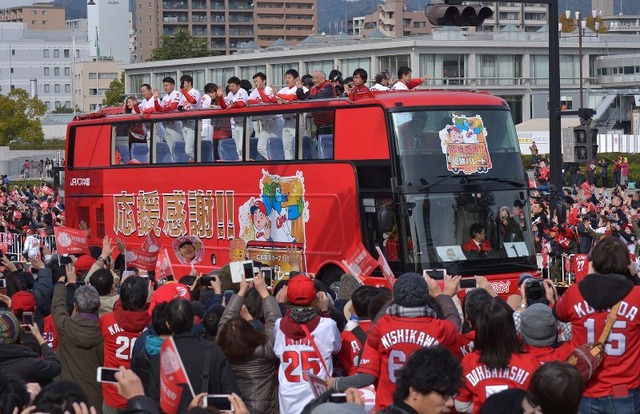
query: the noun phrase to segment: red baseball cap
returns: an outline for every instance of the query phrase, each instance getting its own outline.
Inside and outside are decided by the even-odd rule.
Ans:
[[[31,292],[25,291],[17,291],[11,298],[11,310],[15,313],[22,311],[32,312],[36,306],[36,301],[34,296]]]
[[[295,276],[288,281],[287,288],[287,298],[290,304],[304,306],[309,305],[316,297],[316,293],[314,281],[306,275],[301,274]]]
[[[82,275],[82,273],[88,271],[96,261],[92,256],[88,255],[83,255],[79,257],[78,258],[74,264],[76,272],[78,276]]]
[[[152,314],[154,307],[158,304],[170,301],[177,298],[184,298],[190,301],[190,295],[189,288],[185,285],[179,283],[173,282],[168,282],[156,290],[152,295],[148,311],[150,316]]]

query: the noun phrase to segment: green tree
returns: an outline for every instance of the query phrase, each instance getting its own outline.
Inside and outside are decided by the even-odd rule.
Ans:
[[[184,30],[178,30],[173,36],[163,35],[160,40],[159,47],[153,50],[149,60],[154,61],[201,57],[211,56],[212,52],[208,50],[207,44],[207,40],[203,38],[194,37]]]
[[[37,97],[31,98],[26,90],[19,88],[15,88],[6,95],[0,94],[0,145],[6,146],[13,140],[31,143],[41,145],[44,141],[44,136],[40,119],[45,113],[47,109],[46,105]]]
[[[122,72],[119,80],[118,78],[113,79],[109,85],[109,89],[105,92],[105,97],[102,102],[103,106],[115,106],[122,105],[124,100],[125,90],[125,74],[126,73]]]

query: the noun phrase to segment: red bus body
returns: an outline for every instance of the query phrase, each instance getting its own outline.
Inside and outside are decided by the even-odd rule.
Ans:
[[[179,264],[171,246],[178,237],[191,235],[200,238],[204,251],[195,267],[199,272],[222,266],[235,257],[233,240],[240,240],[251,258],[272,265],[283,265],[280,269],[286,273],[287,247],[294,244],[303,257],[303,267],[326,282],[334,280],[347,270],[341,261],[350,257],[363,245],[376,257],[371,245],[374,235],[363,241],[363,228],[366,217],[374,218],[370,200],[399,199],[393,183],[397,183],[396,132],[390,113],[399,108],[454,108],[459,107],[507,109],[503,100],[486,94],[446,92],[414,91],[382,93],[356,102],[338,99],[327,101],[264,105],[228,110],[207,110],[138,115],[115,115],[75,120],[68,125],[64,184],[65,188],[67,226],[77,228],[81,221],[86,221],[91,229],[91,243],[100,246],[103,236],[120,237],[131,247],[138,248],[150,231],[155,233],[163,246],[168,248],[178,277],[188,273],[190,266]],[[296,160],[253,161],[247,118],[244,123],[242,160],[235,162],[216,160],[204,163],[204,154],[196,154],[194,162],[156,163],[158,155],[153,148],[160,134],[158,125],[194,119],[200,132],[201,120],[232,116],[237,121],[246,116],[258,119],[274,112],[297,119]],[[146,163],[118,164],[124,135],[119,130],[142,122],[154,134]],[[333,114],[332,156],[319,158],[320,127],[313,124],[313,116],[319,109]],[[501,288],[501,294],[516,293],[518,272],[484,273]],[[412,245],[404,246],[402,236],[397,261],[391,267],[397,274],[407,270],[411,261],[403,258]],[[269,224],[261,229],[253,217],[256,210],[267,213]],[[301,147],[308,143],[310,135],[315,157],[307,157]],[[264,228],[269,228],[270,241],[265,236]],[[379,170],[382,177],[373,177]]]

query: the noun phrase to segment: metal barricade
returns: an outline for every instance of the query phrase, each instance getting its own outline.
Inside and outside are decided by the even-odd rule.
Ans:
[[[24,262],[27,260],[23,257],[24,243],[27,236],[23,234],[18,234],[7,232],[5,232],[0,234],[0,242],[2,245],[2,249],[4,253],[11,261],[18,262]],[[52,251],[56,249],[55,235],[47,235],[45,236],[38,236],[41,242],[41,246],[49,248]]]

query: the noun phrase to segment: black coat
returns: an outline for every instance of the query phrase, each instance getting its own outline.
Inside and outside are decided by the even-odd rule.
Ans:
[[[19,376],[27,382],[36,382],[45,385],[52,381],[54,377],[58,376],[61,372],[62,367],[60,362],[54,351],[46,343],[41,346],[44,359],[39,355],[28,347],[21,344],[10,344],[0,345],[0,371],[11,372]]]
[[[194,391],[195,395],[204,392],[211,394],[223,394],[240,393],[231,365],[221,349],[217,344],[204,342],[193,333],[185,333],[172,336]],[[160,355],[151,358],[149,396],[155,401],[160,401]],[[207,390],[203,390],[202,378],[204,361],[206,352],[211,352],[208,372],[209,376],[209,385]],[[186,412],[192,398],[188,390],[183,393],[178,412]]]

